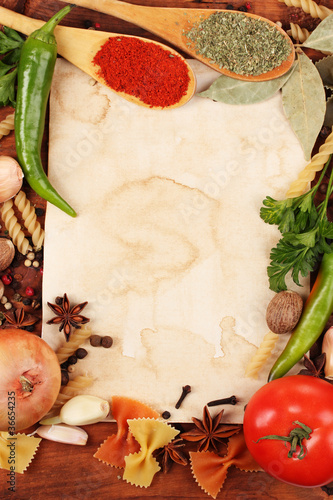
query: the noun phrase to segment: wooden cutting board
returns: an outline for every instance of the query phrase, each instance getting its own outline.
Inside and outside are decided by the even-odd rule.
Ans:
[[[122,99],[100,84],[91,85],[91,78],[64,60],[58,60],[52,87],[50,109],[49,176],[53,184],[79,214],[73,220],[50,204],[47,208],[43,287],[43,336],[56,350],[66,339],[57,327],[45,324],[53,315],[46,304],[66,292],[72,304],[88,301],[84,314],[91,318],[90,325],[93,333],[113,336],[114,343],[111,349],[95,348],[86,343],[89,355],[77,364],[73,375],[87,373],[94,377],[94,384],[85,392],[109,399],[115,394],[132,397],[153,406],[158,412],[171,411],[171,421],[186,422],[193,416],[201,417],[203,406],[210,400],[236,395],[240,403],[225,410],[225,422],[241,422],[247,400],[266,381],[271,362],[262,370],[257,380],[244,377],[245,369],[267,331],[265,309],[273,294],[269,289],[266,271],[271,247],[277,243],[279,236],[277,229],[266,224],[258,216],[265,195],[283,199],[290,184],[306,164],[301,149],[283,113],[280,93],[260,104],[244,106],[227,105],[196,96],[181,109],[158,111],[140,107]],[[219,75],[197,61],[190,61],[198,79],[198,92],[207,88]],[[174,407],[183,386],[189,384],[193,389],[178,411]],[[288,339],[283,337],[276,348],[275,356]],[[307,282],[301,293],[308,294]]]

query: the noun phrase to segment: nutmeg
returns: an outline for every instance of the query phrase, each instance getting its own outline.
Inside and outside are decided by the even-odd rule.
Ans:
[[[12,262],[14,258],[15,254],[15,248],[11,240],[10,240],[6,238],[0,238],[0,271],[2,271],[6,269]]]
[[[266,313],[266,321],[269,328],[273,333],[280,334],[291,332],[297,324],[300,318],[303,308],[303,299],[299,294],[293,291],[281,291],[275,295],[268,305]]]

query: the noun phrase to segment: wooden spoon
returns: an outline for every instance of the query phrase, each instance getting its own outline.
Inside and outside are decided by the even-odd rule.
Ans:
[[[92,60],[101,47],[110,37],[129,36],[112,33],[61,26],[55,27],[55,34],[57,42],[58,52],[64,58],[99,82],[107,86],[106,82],[98,73],[99,67],[93,64]],[[160,46],[172,53],[181,57],[188,69],[190,80],[187,92],[176,104],[164,108],[158,107],[153,107],[145,103],[138,98],[122,92],[117,92],[109,87],[108,88],[127,100],[142,106],[155,109],[167,109],[180,107],[190,100],[195,93],[196,85],[196,79],[192,69],[185,59],[174,50],[160,43],[140,37],[132,37],[152,43]],[[45,22],[24,16],[0,6],[0,24],[10,27],[24,34],[28,35],[45,24]]]
[[[220,12],[231,12],[227,10],[219,9],[174,8],[141,6],[127,3],[117,0],[76,0],[75,5],[87,8],[111,15],[139,26],[152,33],[161,37],[191,56],[195,58],[221,73],[240,80],[251,81],[267,81],[281,76],[289,70],[293,63],[295,58],[295,51],[293,43],[285,31],[271,21],[255,14],[241,12],[246,16],[264,21],[273,26],[286,38],[291,48],[291,52],[288,58],[279,66],[270,71],[257,76],[249,75],[240,75],[220,67],[216,64],[212,63],[206,58],[196,53],[195,49],[188,46],[189,40],[183,33],[188,31],[196,24],[204,20],[212,14]],[[66,0],[60,0],[67,3]]]

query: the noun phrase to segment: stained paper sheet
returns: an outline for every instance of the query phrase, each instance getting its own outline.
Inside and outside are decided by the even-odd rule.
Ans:
[[[108,399],[114,395],[129,396],[150,405],[158,411],[170,411],[172,421],[190,421],[192,416],[201,417],[203,406],[210,400],[236,395],[241,403],[225,409],[225,421],[242,422],[243,409],[249,398],[266,380],[270,362],[255,381],[244,376],[245,369],[267,331],[265,309],[273,294],[269,289],[266,271],[271,247],[277,243],[279,236],[277,229],[266,224],[258,216],[265,195],[283,199],[290,184],[306,164],[300,147],[284,115],[279,94],[259,104],[244,106],[227,105],[196,96],[180,109],[156,111],[127,102],[100,84],[91,85],[91,78],[63,60],[58,60],[52,88],[50,110],[49,176],[51,181],[79,214],[74,220],[50,204],[47,208],[43,299],[44,303],[43,336],[55,350],[66,339],[56,326],[46,324],[53,314],[46,304],[66,292],[73,305],[83,301],[90,302],[83,313],[90,318],[93,333],[113,336],[114,343],[111,349],[91,347],[87,341],[88,357],[76,364],[74,375],[85,373],[94,376],[94,384],[84,391]],[[196,61],[190,61],[198,80],[197,92],[206,89],[219,75]],[[183,386],[189,384],[193,390],[177,411],[174,407]],[[285,336],[279,343],[280,348],[287,341]]]

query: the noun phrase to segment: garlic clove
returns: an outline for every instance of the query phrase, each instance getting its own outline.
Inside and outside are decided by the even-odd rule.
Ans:
[[[88,435],[86,431],[76,426],[71,426],[63,424],[56,425],[44,425],[37,428],[36,433],[42,438],[61,443],[77,445],[85,445],[88,439]]]
[[[23,172],[20,166],[17,161],[13,158],[8,156],[0,156],[0,203],[4,202],[10,199],[15,196],[22,187],[23,179]]]
[[[86,425],[96,423],[104,420],[109,413],[110,407],[108,401],[102,399],[91,395],[79,395],[73,397],[65,403],[61,409],[59,416],[44,419],[40,421],[40,425],[49,425],[63,423],[70,425]]]
[[[326,332],[324,335],[322,345],[322,353],[326,354],[325,368],[324,366],[325,377],[332,379],[333,379],[333,327],[330,327]]]

